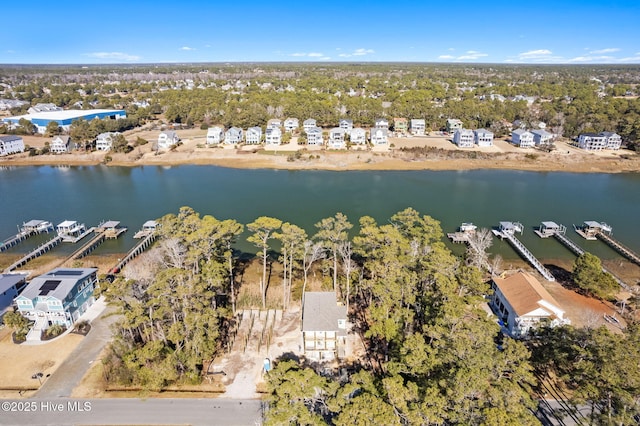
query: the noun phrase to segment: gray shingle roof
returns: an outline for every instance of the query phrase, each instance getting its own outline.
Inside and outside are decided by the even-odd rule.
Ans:
[[[338,319],[346,320],[347,316],[347,307],[337,305],[336,296],[334,292],[306,292],[304,296],[302,331],[335,331],[342,335],[346,334],[346,330],[338,328]]]

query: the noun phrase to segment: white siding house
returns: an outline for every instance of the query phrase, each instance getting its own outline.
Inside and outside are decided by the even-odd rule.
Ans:
[[[278,127],[274,127],[276,128],[267,128],[265,134],[265,138],[266,144],[273,145],[280,145],[282,142],[282,132],[280,128]]]
[[[209,145],[221,143],[224,139],[224,129],[220,126],[214,126],[207,129],[206,142]]]
[[[607,146],[607,138],[601,134],[590,133],[587,133],[579,135],[578,144],[581,149],[593,151],[597,151],[605,149]]]
[[[457,129],[454,134],[453,138],[453,142],[461,148],[469,148],[474,146],[474,132],[469,129]]]
[[[330,130],[329,133],[328,147],[334,149],[342,149],[346,147],[345,137],[346,131],[339,127]]]
[[[158,137],[157,146],[158,150],[165,150],[169,149],[174,146],[178,143],[180,139],[175,131],[165,131],[160,133]]]
[[[370,140],[373,145],[386,145],[388,142],[388,130],[385,128],[372,128],[370,131]]]
[[[113,144],[113,140],[116,136],[120,134],[119,132],[106,132],[98,135],[96,139],[96,149],[102,151],[108,151],[112,149]]]
[[[307,144],[310,145],[323,145],[324,143],[323,135],[322,133],[322,129],[318,127],[313,127],[306,132],[307,134]]]
[[[284,125],[285,131],[290,133],[293,132],[299,128],[299,120],[296,118],[288,118],[284,121]]]
[[[365,145],[367,141],[366,136],[366,132],[364,129],[360,128],[355,128],[350,131],[350,143],[356,145]]]
[[[338,358],[343,358],[347,355],[346,351],[347,327],[347,311],[346,306],[338,305],[335,292],[305,292],[302,313],[302,327],[304,354],[307,358],[318,361],[331,360]]]
[[[262,140],[262,131],[261,127],[255,126],[253,127],[248,128],[245,134],[245,140],[246,144],[260,144]],[[268,134],[270,129],[267,129],[267,134]]]
[[[389,126],[389,122],[387,119],[383,118],[379,118],[375,120],[374,128],[380,128],[387,129],[388,131]]]
[[[457,119],[447,119],[446,125],[445,128],[448,133],[454,133],[456,130],[464,128],[461,120]]]
[[[340,119],[339,122],[339,128],[340,128],[348,132],[353,129],[353,120],[349,119]]]
[[[10,135],[4,135],[0,137],[0,156],[3,156],[11,154],[24,152],[24,143],[22,137],[18,136]]]
[[[542,129],[538,129],[536,130],[532,130],[531,133],[533,134],[534,142],[536,146],[543,146],[552,143],[553,139],[553,134],[546,131],[546,130]]]
[[[281,119],[271,119],[267,121],[266,129],[273,128],[281,128],[283,124]]]
[[[601,132],[600,135],[604,136],[606,139],[606,145],[607,149],[617,150],[620,149],[622,142],[621,136],[615,133],[611,132]]]
[[[243,140],[243,130],[240,128],[236,127],[232,127],[226,131],[225,134],[225,144],[233,145],[234,144],[238,144],[242,142]]]
[[[535,146],[534,138],[532,133],[524,129],[520,128],[512,131],[512,140],[513,144],[523,148],[529,148]]]
[[[485,129],[479,129],[475,131],[474,130],[475,142],[479,147],[488,147],[493,146],[494,133]]]
[[[304,120],[303,124],[303,128],[305,132],[307,132],[311,129],[317,127],[317,123],[315,119],[310,118],[306,120]]]
[[[542,325],[553,327],[570,323],[569,319],[565,316],[565,312],[555,300],[535,277],[526,272],[519,272],[506,278],[493,277],[492,285],[493,293],[490,304],[503,326],[511,336],[518,337],[524,336],[532,329]]]
[[[61,153],[65,153],[70,151],[70,140],[69,136],[64,135],[60,135],[55,137],[50,143],[50,152],[58,154]]]
[[[426,131],[425,119],[411,119],[410,122],[410,133],[415,136],[424,136]]]

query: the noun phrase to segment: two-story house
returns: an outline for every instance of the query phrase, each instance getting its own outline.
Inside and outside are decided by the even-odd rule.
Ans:
[[[50,147],[49,148],[51,153],[57,154],[70,152],[70,137],[67,135],[59,135],[54,138],[50,143]]]
[[[286,118],[284,122],[284,127],[286,132],[291,133],[295,131],[299,128],[299,120],[296,118]]]
[[[394,118],[394,131],[397,132],[402,133],[406,133],[408,130],[408,120],[405,118]]]
[[[210,145],[220,144],[224,139],[224,131],[223,127],[219,126],[214,126],[207,128],[206,143]]]
[[[349,132],[350,138],[350,143],[356,145],[365,145],[367,142],[365,129],[361,128],[354,128]]]
[[[606,139],[606,148],[608,149],[617,150],[621,148],[622,141],[621,136],[615,133],[606,131],[605,132],[601,132],[600,135],[604,136]]]
[[[513,144],[522,148],[530,148],[535,146],[534,135],[530,132],[525,129],[519,128],[512,131],[511,136],[512,142]]]
[[[450,133],[454,133],[457,129],[462,129],[463,127],[462,121],[458,119],[447,119],[445,127],[446,132]]]
[[[262,143],[262,128],[257,126],[249,127],[245,133],[245,143],[254,145]],[[273,129],[267,128],[267,134]]]
[[[353,120],[344,118],[339,120],[339,125],[338,127],[346,131],[347,132],[351,131],[353,128]]]
[[[423,119],[411,119],[410,122],[410,133],[415,136],[424,136],[426,133],[426,127],[425,120]]]
[[[600,134],[592,133],[585,133],[579,135],[578,144],[579,148],[586,150],[593,151],[597,151],[601,150],[606,149],[607,145],[607,139],[604,135]]]
[[[374,146],[379,145],[386,145],[388,142],[388,130],[385,128],[371,128],[370,131],[370,141]]]
[[[479,129],[474,132],[474,138],[475,143],[480,147],[489,147],[493,145],[494,134],[492,132],[485,129]]]
[[[174,131],[164,131],[159,134],[158,138],[157,145],[158,150],[167,150],[176,145],[180,140],[176,132]]]
[[[375,128],[379,128],[386,129],[388,130],[389,126],[389,122],[387,119],[383,118],[377,118],[375,121],[374,126]]]
[[[313,128],[317,127],[317,121],[314,119],[310,118],[306,120],[304,120],[303,124],[303,128],[306,134],[307,132]]]
[[[304,353],[307,358],[320,361],[346,357],[347,315],[347,307],[338,305],[335,292],[305,292],[304,297],[302,319],[302,328]]]
[[[112,149],[114,140],[117,135],[120,135],[120,132],[105,132],[99,134],[96,138],[96,149],[100,151],[108,151]]]
[[[266,129],[273,128],[281,128],[282,126],[282,120],[278,119],[269,119],[267,122]]]
[[[548,132],[543,129],[537,129],[530,131],[533,135],[534,144],[537,146],[542,146],[551,144],[553,140],[553,134]]]
[[[58,324],[69,327],[94,303],[94,289],[98,283],[97,268],[57,268],[43,275],[34,278],[24,289],[20,295],[14,299],[19,312],[27,318],[36,322],[34,328],[42,330],[53,324]]]
[[[474,146],[474,132],[469,129],[457,129],[454,134],[453,141],[458,147],[463,148],[468,148]]]

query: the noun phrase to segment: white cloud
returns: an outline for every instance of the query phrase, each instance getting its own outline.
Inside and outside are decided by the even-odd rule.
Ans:
[[[185,46],[184,46],[179,49],[179,50],[186,51],[193,51],[197,49],[191,47]]]
[[[359,48],[350,53],[342,53],[338,56],[346,58],[356,56],[363,56],[373,54],[376,52],[372,49],[369,49]]]
[[[455,57],[451,55],[441,55],[437,58],[439,59],[446,60],[450,60],[455,59]]]
[[[318,58],[322,58],[326,56],[322,53],[316,52],[309,52],[305,53],[301,52],[298,52],[290,54],[287,56],[296,57],[303,57]]]
[[[11,54],[15,53],[15,51],[10,49],[11,50],[7,50],[6,53]]]
[[[617,52],[621,50],[620,48],[605,48],[603,49],[590,51],[589,53],[598,55],[601,54],[612,53]]]
[[[518,56],[522,58],[533,57],[539,57],[541,56],[552,55],[552,51],[551,51],[547,49],[539,49],[537,50],[533,50],[525,52],[520,53]]]
[[[477,60],[489,56],[488,54],[472,50],[470,50],[465,52],[465,54],[457,56],[446,54],[438,56],[438,60],[453,61],[458,61]],[[452,50],[451,48],[447,50]]]
[[[86,54],[86,56],[98,59],[114,61],[136,61],[140,59],[140,57],[136,55],[132,55],[121,52],[95,52]]]
[[[323,53],[311,52],[310,54],[309,52],[307,56],[312,57],[322,57],[324,56]]]
[[[611,56],[595,56],[591,55],[589,56],[580,56],[572,58],[567,60],[568,63],[578,63],[582,62],[597,63],[609,63],[616,60]]]

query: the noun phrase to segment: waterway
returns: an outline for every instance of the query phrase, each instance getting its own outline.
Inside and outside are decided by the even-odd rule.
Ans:
[[[472,222],[478,226],[490,228],[505,220],[521,222],[526,228],[520,239],[540,258],[573,258],[572,254],[553,239],[541,240],[532,231],[542,221],[554,221],[569,227],[567,235],[587,250],[604,258],[617,258],[617,254],[600,241],[585,241],[573,232],[572,224],[580,224],[586,220],[604,221],[613,227],[615,237],[636,251],[640,251],[640,174],[598,174],[548,173],[486,170],[466,171],[351,171],[347,172],[260,170],[234,169],[214,166],[132,167],[83,166],[73,167],[33,166],[0,169],[0,240],[16,233],[18,224],[31,219],[48,220],[56,224],[66,220],[76,220],[92,227],[104,220],[118,220],[130,230],[117,241],[107,241],[95,253],[124,253],[134,245],[133,235],[146,220],[177,212],[181,206],[190,206],[202,214],[209,214],[221,219],[232,218],[246,225],[260,215],[271,216],[302,226],[311,234],[315,232],[314,223],[339,211],[345,213],[355,225],[361,216],[370,215],[381,223],[400,210],[411,207],[440,221],[445,233],[454,231],[461,222]],[[519,257],[506,243],[496,240],[490,251],[510,260]],[[47,237],[39,236],[17,246],[12,252],[26,252]],[[70,253],[78,246],[62,245],[55,253]],[[252,252],[256,250],[241,240],[238,248]],[[462,253],[463,247],[451,247]]]

